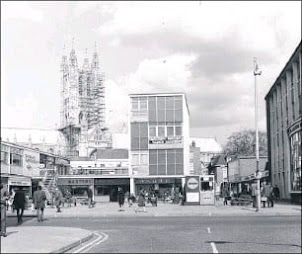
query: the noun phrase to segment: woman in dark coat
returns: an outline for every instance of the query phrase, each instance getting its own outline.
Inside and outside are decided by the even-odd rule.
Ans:
[[[118,189],[117,198],[119,204],[120,210],[121,212],[122,210],[122,208],[124,204],[125,199],[125,195],[122,189],[122,188],[119,187]]]
[[[148,211],[146,211],[145,202],[145,195],[143,190],[141,189],[139,192],[138,203],[138,205],[139,206],[135,208],[135,212],[139,211],[138,210],[138,207],[139,207],[143,207],[143,211],[146,212]]]
[[[17,214],[18,224],[21,224],[22,222],[23,213],[25,208],[26,200],[25,192],[23,191],[21,187],[18,187],[18,188],[15,194],[13,204],[14,208],[17,210]]]

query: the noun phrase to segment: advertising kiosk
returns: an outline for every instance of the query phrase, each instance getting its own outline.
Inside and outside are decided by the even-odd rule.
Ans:
[[[186,201],[185,205],[213,205],[215,204],[215,200],[214,175],[208,175],[198,176],[194,175],[196,176],[186,176],[185,189]]]
[[[200,183],[199,176],[186,176],[185,189],[186,201],[186,205],[199,205],[200,203]]]
[[[215,183],[214,179],[214,175],[202,175],[204,176],[200,176],[200,205],[214,205],[215,203],[215,189],[214,187]]]

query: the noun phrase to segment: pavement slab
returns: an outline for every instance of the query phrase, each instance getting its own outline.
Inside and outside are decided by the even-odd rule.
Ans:
[[[78,245],[83,242],[87,241],[93,237],[93,233],[91,231],[77,228],[65,227],[49,227],[45,226],[41,227],[25,226],[26,227],[21,226],[17,227],[7,227],[7,237],[1,237],[1,253],[61,253],[66,251]]]

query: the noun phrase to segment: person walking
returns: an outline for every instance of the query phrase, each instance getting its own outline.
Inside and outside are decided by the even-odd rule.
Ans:
[[[274,194],[276,202],[278,200],[279,202],[280,196],[280,191],[278,186],[276,184],[273,189]]]
[[[60,191],[58,187],[56,187],[55,194],[55,205],[57,209],[57,212],[61,212],[60,206],[62,203],[63,196],[61,191]]]
[[[26,202],[26,198],[25,193],[22,189],[21,187],[18,187],[14,197],[13,205],[17,212],[17,216],[18,224],[21,224]]]
[[[0,183],[1,193],[0,205],[1,205],[0,223],[1,227],[0,236],[6,237],[7,236],[6,229],[6,203],[8,195],[8,193],[6,189],[4,187],[2,183]]]
[[[142,207],[144,212],[148,212],[146,211],[145,202],[145,195],[143,190],[141,189],[140,188],[138,200],[138,205],[135,209],[135,212],[137,212],[139,207]]]
[[[252,183],[251,186],[251,194],[253,202],[253,208],[256,208],[256,204],[257,192],[257,183]]]
[[[34,192],[33,199],[34,206],[37,211],[37,218],[38,222],[43,221],[44,219],[44,213],[46,197],[45,192],[43,191],[41,186],[39,185],[36,191]]]
[[[87,193],[88,199],[88,206],[89,208],[93,207],[93,189],[92,191],[93,186],[90,186],[88,189]]]
[[[227,201],[229,196],[229,192],[228,192],[227,188],[224,188],[222,194],[222,195],[224,199],[223,203],[224,205],[228,205],[228,202]]]
[[[70,191],[68,189],[66,192],[66,200],[68,207],[71,207],[72,200],[72,196]]]
[[[120,210],[119,208],[119,211],[124,211],[123,208],[125,200],[125,193],[124,193],[122,188],[120,187],[118,187],[117,198]]]
[[[269,183],[268,188],[268,195],[269,193],[268,200],[268,208],[270,204],[270,207],[273,207],[274,206],[274,202],[275,198],[274,189],[271,183]]]

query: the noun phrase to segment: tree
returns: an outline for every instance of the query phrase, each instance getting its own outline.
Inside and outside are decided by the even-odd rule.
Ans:
[[[224,152],[230,155],[252,156],[256,155],[255,149],[256,151],[255,132],[256,131],[250,130],[243,130],[245,131],[236,132],[232,134],[228,137],[228,141],[224,147]],[[259,155],[262,156],[267,156],[267,137],[265,132],[263,132],[259,131],[258,135],[259,139],[258,138],[259,144]]]

